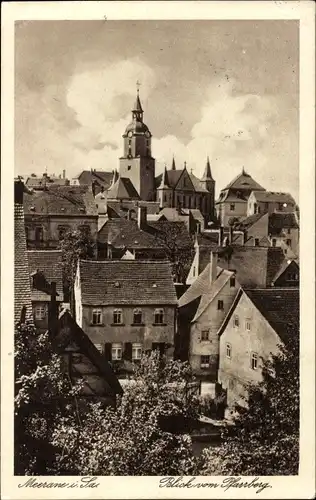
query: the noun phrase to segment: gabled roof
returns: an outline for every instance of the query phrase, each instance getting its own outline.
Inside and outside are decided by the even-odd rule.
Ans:
[[[289,338],[293,335],[299,336],[300,324],[300,293],[298,288],[271,288],[269,289],[245,290],[245,292],[255,306],[265,318],[279,336],[282,341],[286,343]]]
[[[255,190],[259,191],[265,191],[265,188],[264,188],[260,185],[247,173],[243,170],[242,170],[241,174],[237,175],[224,189],[244,190],[251,191]]]
[[[260,213],[258,214],[254,214],[250,216],[249,216],[242,220],[236,223],[234,226],[237,229],[241,228],[246,229],[248,229],[261,219],[264,216],[268,214]]]
[[[79,180],[80,185],[84,185],[91,186],[93,181],[95,181],[98,183],[106,189],[108,189],[112,181],[113,176],[113,172],[111,171],[95,170],[84,170],[79,174],[75,177]]]
[[[63,311],[58,320],[58,334],[54,342],[55,348],[59,351],[63,352],[69,345],[76,344],[82,354],[84,354],[92,363],[102,377],[107,386],[108,394],[113,396],[117,395],[121,395],[123,391],[118,379],[109,363],[101,354],[82,329],[78,325],[72,317],[69,311]]]
[[[42,189],[46,186],[49,187],[53,184],[56,185],[62,186],[69,185],[69,180],[64,178],[61,178],[53,176],[46,176],[42,175],[44,176],[33,176],[27,177],[25,183],[29,188]]]
[[[168,186],[172,189],[176,188],[183,173],[187,169],[174,169],[166,170],[166,174],[168,181]],[[205,183],[199,179],[192,173],[187,172],[190,179],[193,187],[196,192],[208,192],[205,187]],[[161,187],[163,177],[163,173],[155,177],[155,182],[156,188]]]
[[[143,249],[148,249],[163,248],[162,244],[151,234],[143,230],[139,229],[138,225],[136,221],[127,221],[128,223],[111,241],[111,245],[116,248]]]
[[[249,298],[257,309],[268,322],[280,338],[282,342],[286,343],[288,339],[294,335],[299,336],[300,322],[300,296],[298,288],[275,288],[253,289],[244,289],[240,288],[228,313],[218,332],[219,336],[223,333],[243,294]]]
[[[24,210],[25,214],[38,215],[66,215],[97,216],[97,210],[93,194],[86,187],[76,186],[51,186],[48,190],[40,191],[35,191],[31,194],[25,194],[24,199]]]
[[[129,178],[119,177],[115,183],[111,187],[108,191],[108,199],[135,199],[139,200],[140,199],[139,195],[134,186]]]
[[[298,262],[292,259],[288,259],[290,260],[284,260],[280,266],[280,267],[277,272],[272,281],[272,284],[274,284],[285,272],[287,270],[290,268],[292,268],[299,272],[299,267]]]
[[[299,226],[294,213],[273,213],[269,215],[269,224],[268,228],[269,234],[278,234],[284,229],[290,228],[291,229],[295,229],[299,228]]]
[[[111,305],[115,306],[124,305],[177,305],[177,299],[172,274],[171,264],[167,261],[117,260],[96,261],[92,260],[82,260],[79,264],[80,277],[81,283],[82,304],[92,306]]]
[[[295,201],[291,194],[289,193],[280,192],[264,191],[258,191],[254,190],[252,193],[253,196],[255,196],[257,201],[260,202],[283,203],[295,205]]]
[[[50,301],[50,296],[39,290],[34,289],[32,285],[33,282],[32,278],[32,274],[38,271],[43,273],[46,279],[49,283],[56,282],[57,300],[62,302],[63,298],[62,262],[62,252],[57,250],[28,250],[28,260],[32,301]]]

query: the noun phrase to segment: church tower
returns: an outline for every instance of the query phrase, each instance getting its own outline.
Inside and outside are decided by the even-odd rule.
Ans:
[[[143,121],[143,111],[139,96],[139,89],[137,89],[136,101],[132,110],[132,121],[126,128],[124,135],[123,133],[124,149],[123,155],[120,159],[120,177],[125,177],[130,179],[142,200],[147,201],[155,201],[155,160],[151,154],[151,142],[152,136],[147,126]]]
[[[205,169],[203,176],[201,180],[201,183],[204,187],[210,194],[208,198],[207,209],[208,212],[211,218],[215,216],[215,181],[212,176],[210,163],[209,158],[208,156],[207,159]]]

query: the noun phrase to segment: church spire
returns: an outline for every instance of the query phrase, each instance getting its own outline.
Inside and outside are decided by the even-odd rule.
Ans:
[[[112,188],[118,179],[119,178],[119,174],[117,170],[115,169],[113,172],[113,176],[110,188],[108,189]]]
[[[207,160],[205,170],[202,179],[204,181],[213,180],[209,158],[209,156],[207,156]]]
[[[176,170],[175,159],[173,155],[172,165],[171,169],[174,170]]]
[[[137,80],[136,86],[137,84],[137,94],[134,106],[132,110],[133,118],[134,119],[135,119],[142,122],[143,118],[143,111],[142,106],[140,101],[139,92],[139,88],[140,84]]]
[[[169,185],[169,181],[168,177],[167,170],[166,166],[165,166],[161,181],[159,188],[159,189],[163,189],[171,187]]]

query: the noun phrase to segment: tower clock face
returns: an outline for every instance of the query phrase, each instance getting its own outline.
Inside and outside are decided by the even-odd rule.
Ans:
[[[132,137],[133,136],[133,132],[131,131],[129,131],[128,134],[129,137]]]
[[[146,131],[145,134],[145,135],[148,139],[151,135],[149,131]]]

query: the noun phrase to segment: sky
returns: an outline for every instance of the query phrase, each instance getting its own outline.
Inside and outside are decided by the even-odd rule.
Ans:
[[[67,177],[73,177],[85,169],[110,170],[118,168],[123,149],[122,135],[131,118],[131,111],[136,95],[136,81],[140,81],[140,96],[144,112],[144,120],[153,135],[152,152],[156,160],[156,175],[175,158],[177,168],[182,168],[185,160],[188,169],[198,176],[202,176],[208,155],[217,192],[244,169],[269,190],[290,192],[298,200],[299,180],[299,26],[297,21],[190,21],[18,21],[15,28],[15,172],[22,175],[47,172],[58,175],[65,169]]]

